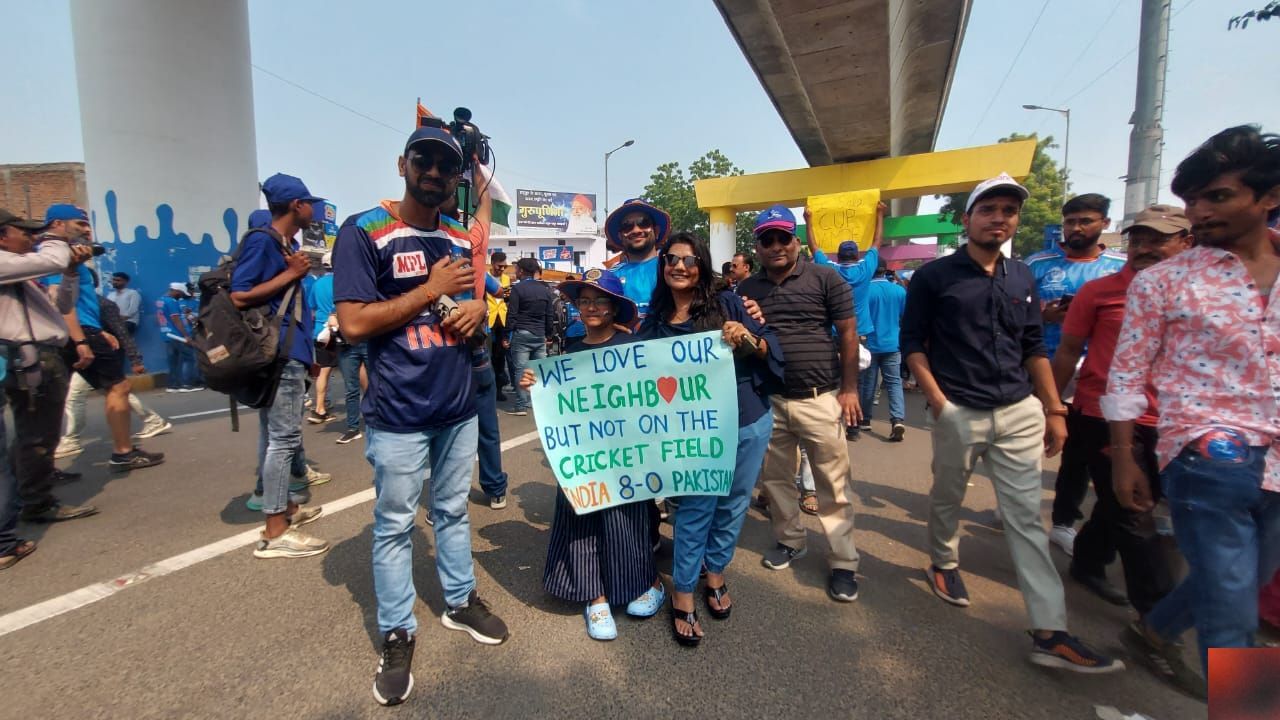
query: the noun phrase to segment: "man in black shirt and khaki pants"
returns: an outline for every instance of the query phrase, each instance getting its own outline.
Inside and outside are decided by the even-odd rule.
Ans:
[[[771,394],[773,430],[761,482],[769,498],[776,547],[765,554],[761,564],[770,569],[783,570],[806,553],[806,532],[799,519],[798,493],[794,480],[797,469],[797,444],[804,449],[812,465],[819,508],[818,515],[830,545],[828,595],[838,602],[852,602],[858,595],[857,571],[859,560],[853,537],[855,512],[845,427],[856,426],[862,416],[858,395],[858,337],[850,285],[834,270],[800,259],[794,214],[782,205],[761,211],[755,226],[756,250],[764,268],[741,282],[736,292],[757,302],[778,338],[785,360],[784,386]],[[835,325],[839,347],[829,332]]]
[[[931,566],[927,572],[932,592],[948,603],[965,608],[971,603],[958,569],[958,516],[969,480],[979,459],[984,459],[994,486],[1018,580],[1033,628],[1032,663],[1086,673],[1104,673],[1123,669],[1123,664],[1100,654],[1068,634],[1063,586],[1049,555],[1048,537],[1041,515],[1041,456],[1058,454],[1066,438],[1066,410],[1057,393],[1042,336],[1042,322],[1035,280],[1027,265],[1003,257],[1000,246],[1013,238],[1028,191],[1005,173],[979,184],[971,194],[962,219],[968,242],[951,255],[924,265],[912,278],[901,330],[902,351],[928,402],[932,424],[933,475],[928,526]]]

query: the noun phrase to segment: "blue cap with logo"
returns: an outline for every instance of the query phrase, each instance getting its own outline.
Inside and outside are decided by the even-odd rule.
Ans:
[[[324,200],[320,197],[312,195],[300,178],[277,172],[261,184],[261,190],[269,204],[286,204],[297,200],[311,203]]]
[[[757,217],[754,232],[757,237],[767,230],[774,229],[780,229],[792,234],[796,232],[796,218],[790,209],[782,205],[774,205],[760,212]]]
[[[49,207],[46,212],[45,221],[46,225],[56,221],[67,221],[74,220],[89,221],[86,211],[72,204],[54,204]]]
[[[405,146],[404,155],[408,153],[411,148],[422,143],[439,143],[455,154],[459,161],[463,161],[463,153],[455,137],[449,132],[442,128],[427,125],[417,128],[410,136]]]
[[[629,324],[637,316],[637,307],[635,302],[625,296],[622,282],[613,272],[592,267],[585,273],[582,280],[571,280],[560,283],[556,288],[572,301],[576,301],[581,290],[586,287],[591,287],[609,296],[613,301],[615,312],[614,321],[623,324]]]

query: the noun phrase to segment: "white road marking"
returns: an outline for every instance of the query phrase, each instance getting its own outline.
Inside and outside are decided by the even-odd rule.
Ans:
[[[250,545],[259,539],[259,528],[254,528],[175,556],[160,561],[110,580],[93,584],[27,607],[0,616],[0,637],[100,601],[124,589],[192,566]],[[328,516],[371,501],[376,497],[374,489],[370,488],[324,504],[324,515]],[[507,451],[536,440],[539,434],[534,431],[507,440],[500,445],[502,451]]]
[[[230,408],[228,407],[225,407],[213,410],[170,416],[166,419],[175,420],[210,415],[215,414],[229,412]],[[242,411],[252,410],[251,408],[242,405],[238,409]]]

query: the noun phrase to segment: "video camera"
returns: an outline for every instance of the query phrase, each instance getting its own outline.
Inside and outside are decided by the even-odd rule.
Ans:
[[[480,163],[486,165],[490,164],[491,154],[489,143],[489,136],[483,134],[476,125],[471,122],[472,113],[467,107],[456,107],[453,113],[453,121],[448,124],[448,128],[460,145],[463,155],[462,171],[465,173],[472,168],[473,158],[478,158]]]

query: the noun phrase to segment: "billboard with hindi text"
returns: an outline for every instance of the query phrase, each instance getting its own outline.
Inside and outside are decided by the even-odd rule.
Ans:
[[[596,196],[592,194],[517,189],[516,206],[516,225],[520,228],[552,229],[576,235],[595,235],[599,231],[595,216]]]

